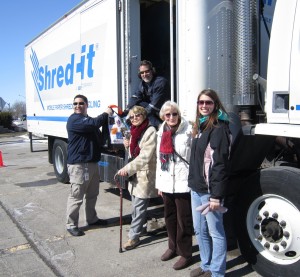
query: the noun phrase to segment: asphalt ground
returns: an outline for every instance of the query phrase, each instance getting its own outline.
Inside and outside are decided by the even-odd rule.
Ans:
[[[137,276],[189,276],[191,270],[197,267],[200,259],[197,245],[194,238],[193,243],[193,261],[191,266],[176,272],[172,267],[178,258],[165,262],[160,261],[160,257],[167,248],[167,236],[162,217],[163,206],[159,200],[151,202],[148,215],[148,234],[141,238],[142,242],[135,250],[120,252],[120,238],[124,244],[127,239],[127,234],[129,227],[131,205],[130,198],[127,192],[123,191],[123,225],[120,229],[120,203],[119,190],[112,184],[102,182],[99,187],[100,191],[96,208],[100,218],[108,219],[110,224],[104,228],[87,228],[81,210],[80,225],[86,233],[81,237],[73,237],[65,230],[66,208],[66,203],[69,190],[68,184],[57,183],[52,166],[48,162],[47,140],[35,140],[33,146],[34,152],[30,152],[29,140],[25,133],[0,134],[0,148],[4,165],[0,170],[0,276],[122,276],[126,277]],[[249,276],[260,276],[245,262],[237,248],[227,252],[227,267],[226,276],[230,277]]]

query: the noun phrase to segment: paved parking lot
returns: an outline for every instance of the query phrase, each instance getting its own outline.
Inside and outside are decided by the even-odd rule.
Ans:
[[[47,141],[34,141],[34,152],[30,152],[29,140],[24,136],[0,135],[0,149],[5,167],[0,167],[0,220],[1,226],[0,237],[0,260],[1,276],[128,276],[189,276],[191,270],[195,268],[199,261],[199,253],[194,239],[193,265],[181,271],[175,271],[172,267],[176,259],[162,263],[159,258],[167,248],[167,238],[164,228],[142,238],[142,244],[134,250],[119,253],[120,239],[119,210],[120,206],[119,191],[112,184],[100,183],[100,192],[97,204],[97,210],[100,217],[108,219],[110,223],[109,227],[88,229],[85,225],[84,218],[80,218],[80,224],[84,228],[86,235],[81,237],[72,237],[65,231],[65,213],[68,190],[68,185],[56,182],[52,166],[48,162]],[[226,276],[259,276],[245,263],[238,250],[228,251]],[[160,227],[161,206],[154,202],[150,208],[148,226],[150,232],[157,227]],[[125,219],[130,218],[130,201],[126,194],[123,200],[123,214]],[[129,226],[126,220],[122,230],[122,240],[125,241]]]

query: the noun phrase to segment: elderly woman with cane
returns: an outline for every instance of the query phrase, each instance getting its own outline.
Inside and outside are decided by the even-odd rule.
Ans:
[[[130,132],[131,136],[129,140],[125,138],[124,143],[125,148],[128,152],[128,163],[116,173],[121,176],[128,176],[129,181],[128,190],[131,195],[132,205],[132,220],[130,230],[128,235],[130,239],[122,246],[126,250],[130,250],[138,246],[141,242],[139,238],[143,231],[143,227],[146,222],[146,213],[150,199],[158,196],[155,186],[156,156],[156,131],[155,127],[151,126],[147,117],[147,112],[144,107],[134,106],[129,112],[129,118],[131,122]]]

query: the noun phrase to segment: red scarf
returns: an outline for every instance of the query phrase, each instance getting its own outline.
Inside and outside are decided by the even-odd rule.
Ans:
[[[169,161],[172,160],[174,151],[173,146],[172,136],[175,131],[171,129],[165,124],[161,139],[160,148],[160,157],[161,167],[162,171],[167,171],[169,168]]]
[[[138,156],[140,152],[140,148],[138,144],[144,132],[147,128],[149,124],[149,120],[147,119],[145,119],[142,123],[141,125],[137,126],[132,125],[130,129],[131,135],[130,149],[131,157],[135,158],[136,157]]]

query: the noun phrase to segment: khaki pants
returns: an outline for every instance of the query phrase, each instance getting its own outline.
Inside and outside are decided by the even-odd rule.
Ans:
[[[79,211],[82,204],[85,195],[85,218],[88,224],[95,223],[98,219],[97,214],[95,208],[96,203],[99,192],[99,182],[100,180],[98,164],[96,163],[81,163],[72,165],[68,164],[68,171],[70,178],[70,192],[67,203],[67,229],[78,227],[79,215]]]

